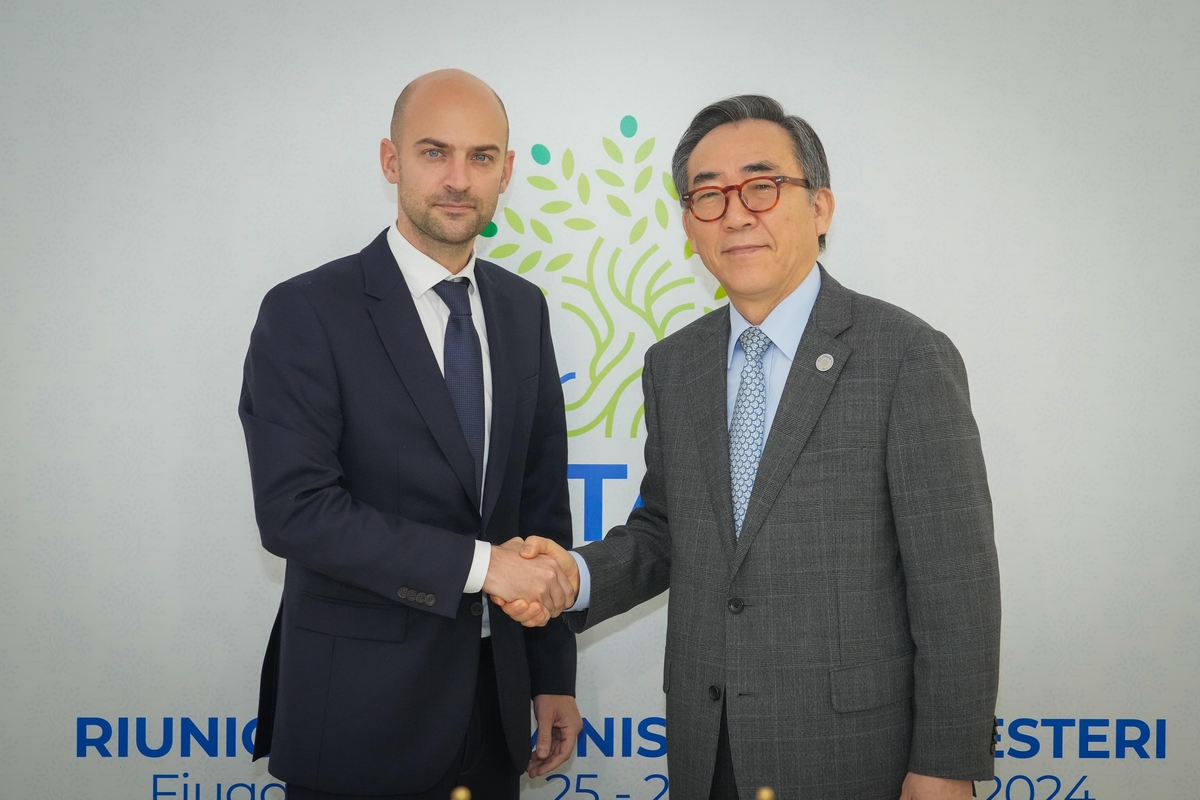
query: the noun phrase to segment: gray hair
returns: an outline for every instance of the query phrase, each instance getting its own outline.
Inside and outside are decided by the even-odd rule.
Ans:
[[[813,128],[803,119],[794,115],[788,115],[775,99],[761,95],[739,95],[720,100],[707,106],[696,115],[680,139],[672,158],[672,177],[677,192],[681,197],[687,190],[687,170],[690,156],[701,139],[720,125],[749,120],[761,120],[777,124],[787,132],[792,139],[794,156],[801,167],[809,184],[808,191],[811,201],[819,189],[830,187],[829,167],[823,147]],[[819,247],[823,252],[825,245],[825,234],[819,235]]]

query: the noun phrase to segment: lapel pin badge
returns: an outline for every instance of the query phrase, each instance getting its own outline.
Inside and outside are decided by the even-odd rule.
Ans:
[[[815,365],[818,371],[825,372],[832,368],[835,360],[831,354],[826,353],[819,356],[816,360]]]

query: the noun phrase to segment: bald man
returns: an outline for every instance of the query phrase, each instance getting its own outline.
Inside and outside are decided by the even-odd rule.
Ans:
[[[516,800],[521,771],[543,775],[568,759],[582,724],[574,699],[576,643],[565,625],[525,629],[504,614],[489,614],[487,597],[543,603],[550,614],[562,608],[576,589],[549,557],[531,563],[519,557],[520,534],[535,533],[571,545],[564,407],[543,294],[535,285],[473,255],[474,240],[491,218],[514,168],[505,110],[495,91],[467,72],[448,70],[419,77],[401,92],[379,155],[384,174],[398,189],[398,218],[361,251],[286,281],[266,294],[250,342],[239,411],[246,437],[258,524],[265,549],[288,560],[283,595],[262,670],[255,758],[270,754],[270,773],[288,783],[288,798],[447,798],[454,786],[467,785],[476,800]],[[531,754],[530,699],[538,722],[538,743]]]

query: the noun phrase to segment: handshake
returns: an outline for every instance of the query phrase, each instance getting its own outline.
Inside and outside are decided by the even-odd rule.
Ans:
[[[552,540],[541,537],[532,536],[524,540],[516,536],[501,546],[493,545],[483,589],[489,596],[494,606],[502,609],[511,617],[527,627],[542,626],[574,604],[579,588],[579,570],[576,562],[569,552]]]

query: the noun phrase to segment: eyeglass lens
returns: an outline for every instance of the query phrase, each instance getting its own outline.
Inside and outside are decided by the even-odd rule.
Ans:
[[[772,180],[766,178],[751,181],[742,186],[739,193],[744,204],[750,211],[766,211],[776,203],[779,192],[778,184]],[[716,186],[693,196],[692,201],[692,210],[696,217],[703,221],[710,221],[721,217],[725,211],[728,194]]]

